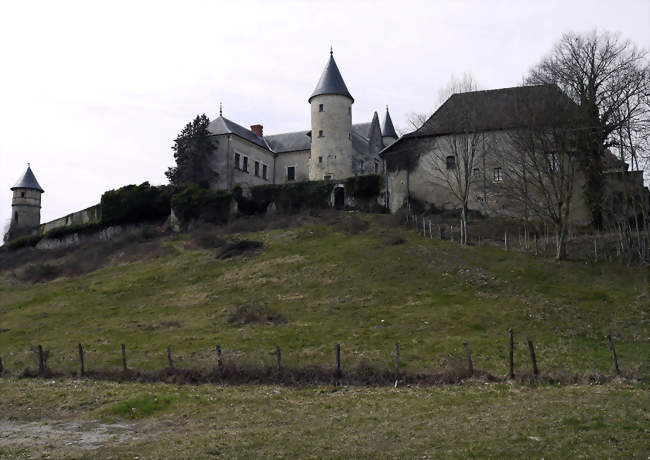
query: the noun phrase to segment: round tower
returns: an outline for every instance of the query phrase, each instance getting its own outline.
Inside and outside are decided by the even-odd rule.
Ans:
[[[10,239],[20,235],[28,233],[40,225],[41,194],[45,192],[39,184],[29,165],[26,170],[18,181],[11,189],[13,193],[12,204],[12,214],[9,232]]]
[[[330,58],[313,93],[308,100],[311,107],[311,155],[309,165],[309,180],[338,179],[353,176],[352,162],[351,117],[351,107],[354,101],[344,82],[330,50]]]

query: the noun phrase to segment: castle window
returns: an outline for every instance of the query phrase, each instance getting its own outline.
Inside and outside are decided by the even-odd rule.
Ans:
[[[379,170],[379,164],[376,160],[375,162],[374,165],[374,170],[375,174],[378,174]]]
[[[254,166],[254,172],[255,176],[259,177],[260,171],[260,165],[259,161],[255,161]]]
[[[319,137],[321,138],[324,137],[324,135],[323,130],[319,130],[318,138]]]
[[[480,169],[478,168],[473,168],[473,175],[476,177],[480,177]]]
[[[493,169],[493,178],[495,182],[501,182],[502,180],[502,168],[498,167]]]
[[[235,169],[240,169],[240,161],[241,157],[239,153],[235,153],[234,162],[235,160],[235,166],[234,164]]]
[[[547,163],[549,171],[550,172],[557,172],[559,169],[559,165],[557,153],[553,152],[547,154]]]
[[[324,180],[330,180],[332,179],[332,175],[325,175],[324,178]]]
[[[267,180],[268,178],[268,166],[264,164],[262,166],[262,175],[263,179]]]
[[[21,197],[24,198],[25,196],[25,192],[21,192]]]
[[[14,220],[17,225],[19,219],[19,215],[18,212],[15,212],[14,215]]]
[[[249,164],[249,158],[246,156],[243,157],[243,161],[242,170],[245,172],[249,172],[249,168],[248,170]]]
[[[324,110],[324,104],[319,104],[319,112],[323,112]]]
[[[447,156],[446,159],[446,169],[449,170],[455,170],[456,168],[456,160],[455,156]]]
[[[323,158],[324,157],[320,156],[318,158],[318,163],[321,164],[322,164]]]
[[[294,181],[295,179],[295,166],[288,166],[287,169],[287,181]]]

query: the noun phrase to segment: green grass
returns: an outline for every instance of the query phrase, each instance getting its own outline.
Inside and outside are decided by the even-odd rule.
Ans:
[[[108,415],[113,415],[127,419],[133,419],[146,417],[150,416],[156,412],[161,411],[169,407],[172,402],[172,399],[168,397],[159,397],[156,395],[144,395],[121,402],[107,408],[104,413]]]
[[[608,264],[590,265],[574,262],[560,262],[491,248],[461,247],[454,243],[425,239],[408,230],[387,228],[383,223],[385,216],[360,216],[371,222],[370,229],[355,235],[339,232],[336,225],[317,225],[238,235],[243,238],[265,241],[267,249],[257,257],[219,261],[212,258],[212,251],[190,249],[184,236],[164,240],[169,251],[163,257],[110,266],[88,274],[37,285],[19,284],[9,273],[0,279],[0,354],[5,368],[15,372],[37,363],[31,349],[40,343],[51,352],[49,364],[54,370],[75,370],[77,343],[84,344],[87,368],[120,367],[120,343],[126,344],[129,368],[157,370],[166,366],[166,346],[171,346],[176,367],[212,367],[216,363],[215,346],[220,343],[226,360],[256,364],[273,362],[273,350],[280,345],[285,365],[334,363],[334,344],[341,343],[343,367],[363,360],[391,367],[394,342],[400,342],[401,367],[415,372],[437,367],[447,359],[464,357],[463,341],[468,341],[476,367],[500,376],[507,373],[507,328],[514,328],[516,341],[515,358],[518,373],[529,366],[526,339],[534,340],[541,371],[612,372],[605,335],[614,336],[621,368],[642,378],[650,377],[648,323],[648,269]],[[231,314],[244,304],[256,304],[282,315],[287,323],[234,325],[227,321]],[[400,234],[407,242],[390,246],[384,242],[387,233]]]
[[[646,385],[617,383],[600,386],[522,386],[515,384],[475,384],[422,388],[342,388],[335,392],[325,387],[290,388],[275,386],[224,386],[212,385],[184,386],[68,380],[56,381],[0,379],[0,421],[9,420],[17,427],[34,420],[52,425],[80,427],[47,439],[46,446],[34,439],[20,447],[0,439],[0,454],[10,458],[142,458],[449,458],[646,458],[650,453],[647,441],[650,394]],[[94,450],[79,449],[75,441],[84,432],[92,432],[114,421],[113,409],[133,405],[133,395],[150,395],[173,401],[165,410],[155,411],[145,418],[119,419],[127,439],[111,441]]]

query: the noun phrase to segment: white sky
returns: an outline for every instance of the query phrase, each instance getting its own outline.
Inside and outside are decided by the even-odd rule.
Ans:
[[[310,128],[308,99],[327,60],[330,45],[348,87],[354,97],[353,122],[369,121],[375,109],[382,116],[387,103],[396,126],[405,128],[407,113],[429,111],[436,102],[438,91],[452,76],[471,71],[484,89],[515,86],[565,31],[583,32],[596,28],[617,32],[644,48],[650,48],[650,1],[538,1],[292,1],[78,1],[32,1],[0,0],[0,225],[11,217],[11,187],[23,172],[28,161],[45,192],[42,202],[42,223],[97,203],[104,191],[131,183],[165,184],[164,170],[172,164],[171,140],[196,114],[205,113],[212,119],[218,115],[219,100],[224,102],[224,116],[244,126],[262,122],[266,134]]]

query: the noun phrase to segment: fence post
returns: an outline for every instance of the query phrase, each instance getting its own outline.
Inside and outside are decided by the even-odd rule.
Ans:
[[[78,348],[80,367],[80,376],[84,376],[85,372],[84,357],[83,349],[81,344],[78,344]]]
[[[396,385],[399,378],[399,365],[400,367],[399,358],[399,344],[398,342],[394,344],[395,356],[395,375]]]
[[[171,348],[169,345],[167,348],[168,368],[172,369],[174,368],[171,353]]]
[[[598,263],[598,252],[597,243],[597,239],[598,238],[594,237],[594,262],[597,263]]]
[[[429,219],[429,231],[430,239],[433,239],[432,230],[432,219]]]
[[[42,346],[39,344],[37,348],[38,348],[39,368],[39,373],[42,374],[44,373],[45,369],[44,357],[43,350]]]
[[[3,372],[3,368],[2,359],[0,356],[0,374],[1,376]]]
[[[223,369],[223,366],[222,353],[220,345],[217,345],[216,349],[217,353],[217,366],[220,373],[222,373]]]
[[[340,376],[341,372],[340,353],[340,344],[337,343],[335,347],[336,368],[335,372],[334,385],[338,386]]]
[[[508,245],[507,234],[507,230],[504,234],[504,247],[505,251],[508,251]]]
[[[610,335],[607,336],[607,337],[611,355],[616,375],[619,375],[620,372],[618,364],[617,358],[613,341]]]
[[[474,371],[473,366],[471,355],[467,342],[463,342],[463,343],[466,353],[468,364],[468,369],[470,376],[473,376]]]
[[[441,225],[437,226],[439,227],[439,232],[441,242],[443,239],[444,241],[444,230],[442,226]]]
[[[531,360],[533,367],[533,373],[536,377],[539,373],[536,358],[533,342],[530,340],[528,340],[528,345],[530,353]]]
[[[453,226],[454,225],[450,225],[450,241],[452,242],[454,241]]]
[[[536,233],[534,238],[535,248],[535,255],[537,256],[539,255],[538,242],[538,238]]]
[[[277,371],[279,375],[282,371],[281,362],[281,350],[279,346],[276,346],[276,351],[277,367]]]
[[[510,379],[514,379],[515,375],[514,374],[514,335],[513,330],[511,327],[508,332],[509,332],[509,375]]]
[[[125,344],[122,344],[121,346],[122,362],[123,372],[126,373],[127,371],[127,364],[126,357]]]

